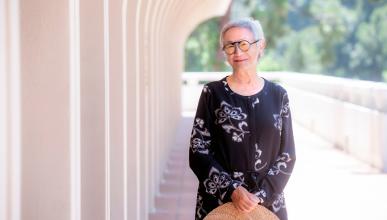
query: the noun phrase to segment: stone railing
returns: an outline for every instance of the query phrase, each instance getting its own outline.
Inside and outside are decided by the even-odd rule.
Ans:
[[[266,72],[261,75],[269,80],[277,82],[284,86],[289,94],[291,107],[294,120],[315,133],[334,144],[334,146],[387,173],[387,84],[373,82],[310,74],[305,74],[285,72]],[[182,100],[182,110],[193,113],[196,109],[197,101],[204,83],[210,81],[218,80],[230,73],[183,73]]]

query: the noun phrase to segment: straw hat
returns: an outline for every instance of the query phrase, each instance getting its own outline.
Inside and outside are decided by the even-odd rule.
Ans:
[[[218,207],[210,212],[204,219],[205,220],[279,220],[279,219],[276,215],[266,208],[264,206],[258,205],[255,209],[248,213],[237,210],[232,203],[233,202],[228,202]]]

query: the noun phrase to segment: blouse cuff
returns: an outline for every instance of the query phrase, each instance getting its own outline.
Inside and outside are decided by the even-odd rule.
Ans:
[[[235,189],[243,184],[242,182],[236,180],[232,180],[232,182],[229,187],[225,197],[226,200],[232,201],[231,196]]]
[[[265,191],[262,189],[261,189],[253,194],[256,196],[257,196],[260,201],[259,204],[264,204],[266,200],[267,195]]]

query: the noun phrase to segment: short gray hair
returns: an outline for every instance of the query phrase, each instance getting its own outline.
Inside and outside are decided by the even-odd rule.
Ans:
[[[261,24],[260,23],[258,20],[254,20],[253,18],[240,18],[242,19],[233,20],[224,25],[221,31],[220,36],[220,46],[223,47],[223,37],[226,32],[230,29],[236,27],[245,28],[249,30],[253,34],[254,40],[257,40],[264,39],[264,35]]]

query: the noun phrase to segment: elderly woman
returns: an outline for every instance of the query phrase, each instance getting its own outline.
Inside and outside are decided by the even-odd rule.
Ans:
[[[283,191],[292,171],[296,159],[288,95],[284,88],[257,75],[257,65],[265,47],[265,39],[260,23],[251,19],[240,19],[229,23],[224,26],[220,35],[220,43],[229,63],[232,67],[232,74],[218,81],[211,82],[205,85],[201,94],[192,130],[190,142],[189,160],[191,168],[199,180],[195,219],[203,219],[209,212],[223,203],[231,201],[239,211],[249,212],[259,204],[264,206],[273,212],[282,220],[287,220],[287,215]]]

